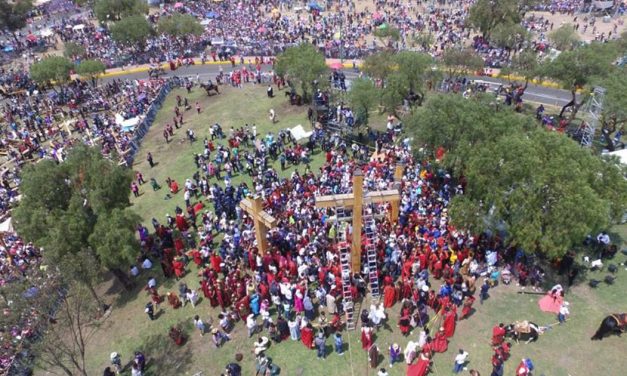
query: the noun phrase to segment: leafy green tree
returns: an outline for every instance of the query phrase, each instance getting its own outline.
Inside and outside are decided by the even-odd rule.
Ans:
[[[70,77],[70,73],[74,66],[71,61],[64,57],[58,56],[49,56],[31,65],[30,70],[30,77],[36,82],[40,84],[46,84],[53,81],[60,85],[64,84]]]
[[[445,68],[447,75],[451,78],[456,78],[482,70],[485,64],[482,58],[469,49],[449,49],[444,52],[442,59],[442,62]]]
[[[348,94],[348,99],[350,106],[354,109],[356,118],[358,124],[368,125],[369,113],[377,103],[379,94],[373,83],[370,79],[362,78],[358,78],[352,82],[350,90]]]
[[[529,39],[529,34],[523,26],[519,24],[498,24],[492,32],[491,41],[497,46],[505,49],[509,56],[512,51],[516,51],[523,43],[525,41]]]
[[[86,53],[86,49],[81,45],[77,43],[73,42],[69,42],[65,44],[64,49],[63,56],[69,59],[77,58],[81,58],[84,57]]]
[[[403,75],[396,72],[389,76],[385,83],[385,86],[382,91],[381,96],[381,103],[385,109],[387,111],[397,116],[398,114],[397,110],[403,103],[404,99],[408,97],[409,93],[409,88]]]
[[[498,25],[505,26],[510,26],[519,24],[522,18],[519,5],[517,0],[477,0],[469,10],[469,15],[467,20],[471,26],[482,33],[484,37],[491,39],[492,33]]]
[[[524,51],[514,56],[511,61],[509,66],[502,67],[500,74],[508,77],[509,80],[509,74],[516,73],[522,76],[525,80],[525,84],[522,88],[522,93],[519,95],[522,96],[528,87],[529,82],[540,75],[540,66],[538,62],[538,58],[535,52],[531,50],[524,50]]]
[[[154,32],[154,31],[151,25],[144,16],[139,15],[133,16],[126,17],[113,24],[110,29],[112,38],[119,43],[127,45],[133,45],[137,44],[143,46],[146,42],[147,38],[151,36]]]
[[[606,91],[604,97],[604,102],[601,120],[603,125],[603,133],[605,137],[607,148],[611,151],[615,150],[614,142],[611,136],[614,132],[624,127],[627,120],[627,97],[625,94],[627,91],[627,67],[623,66],[622,68],[617,69],[616,73],[597,82],[598,86],[603,87]]]
[[[106,68],[105,64],[99,60],[84,60],[80,62],[77,68],[77,72],[80,76],[88,78],[92,80],[93,86],[97,86],[96,85],[97,76],[105,72]]]
[[[419,46],[422,51],[429,51],[431,47],[435,41],[435,36],[430,32],[420,32],[413,35],[410,41],[413,46]]]
[[[6,0],[0,0],[0,29],[7,30],[12,33],[17,43],[17,37],[14,33],[26,26],[26,21],[33,6],[32,0],[19,0],[10,2]]]
[[[157,25],[157,30],[161,33],[167,34],[172,36],[181,37],[192,35],[198,36],[202,34],[204,29],[200,24],[196,18],[187,14],[176,13],[173,15],[161,18]]]
[[[571,50],[576,47],[580,40],[580,39],[575,29],[572,24],[567,23],[562,25],[558,28],[549,33],[548,37],[551,42],[558,50],[563,51]]]
[[[130,206],[128,188],[132,180],[131,172],[104,158],[97,149],[80,146],[73,149],[63,164],[46,161],[27,167],[23,173],[21,205],[13,211],[16,229],[25,238],[46,249],[45,258],[50,265],[58,265],[65,279],[85,284],[91,292],[102,268],[110,269],[126,287],[131,287],[121,269],[134,261],[139,249],[133,230],[128,224],[137,217],[123,211]],[[116,230],[103,231],[113,224],[119,226]]]
[[[317,85],[321,88],[328,81],[322,79],[328,70],[324,57],[311,43],[302,43],[297,46],[287,48],[284,52],[278,55],[275,64],[277,74],[286,77],[292,87],[299,87],[304,100],[308,101],[314,89],[314,81],[317,81]]]
[[[394,43],[399,41],[401,37],[400,31],[398,28],[392,27],[387,24],[383,24],[374,30],[373,35],[379,39],[384,46],[391,49],[394,47]]]
[[[390,51],[383,51],[367,56],[364,61],[361,69],[369,76],[373,78],[381,80],[385,80],[388,76],[392,72],[394,68],[393,55]]]
[[[584,95],[577,99],[577,90],[582,89],[589,92],[589,85],[595,80],[601,79],[609,76],[614,68],[612,64],[615,60],[619,53],[616,49],[614,44],[606,44],[592,43],[592,44],[580,47],[573,50],[563,52],[556,58],[553,61],[543,64],[541,74],[556,80],[566,89],[571,91],[571,101],[564,106],[561,111],[559,116],[562,117],[566,109],[572,107],[571,120],[575,117],[578,111],[585,101],[586,96]]]
[[[487,230],[494,232],[504,230],[509,243],[530,252],[541,252],[553,257],[560,257],[573,245],[580,242],[586,235],[605,228],[620,217],[627,204],[627,182],[621,178],[623,171],[614,163],[608,163],[584,150],[569,138],[537,128],[532,117],[510,111],[497,111],[483,98],[465,99],[459,96],[440,95],[429,98],[424,106],[405,122],[409,132],[413,133],[417,148],[422,147],[431,155],[441,146],[447,151],[441,164],[456,176],[464,176],[467,182],[465,193],[453,199],[450,210],[451,219],[455,225],[479,232]]]
[[[125,17],[148,14],[148,6],[146,1],[142,0],[96,0],[94,6],[94,12],[98,20],[102,22],[118,21]]]
[[[425,94],[425,80],[427,76],[427,73],[431,71],[434,65],[433,57],[425,53],[421,53],[406,51],[397,52],[393,57],[393,61],[395,65],[396,71],[403,79],[409,91],[419,96],[417,104],[421,104]]]

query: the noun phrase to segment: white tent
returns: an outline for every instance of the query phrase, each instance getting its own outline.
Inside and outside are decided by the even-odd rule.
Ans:
[[[5,222],[0,223],[0,233],[9,232],[13,232],[14,230],[12,225],[12,221],[11,216],[4,221]]]
[[[627,166],[627,149],[622,149],[613,152],[609,152],[608,155],[615,156],[617,156],[622,164],[626,166]]]
[[[614,3],[614,1],[594,1],[593,4],[595,9],[602,10],[608,9],[613,7]]]
[[[72,29],[76,31],[78,30],[82,30],[86,27],[85,26],[84,24],[78,24],[74,26],[73,27]]]
[[[41,31],[41,36],[44,37],[48,37],[53,35],[53,32],[49,29],[45,29]]]

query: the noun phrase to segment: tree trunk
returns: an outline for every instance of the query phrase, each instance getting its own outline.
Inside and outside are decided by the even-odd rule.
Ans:
[[[127,274],[120,269],[118,268],[110,268],[110,270],[123,286],[125,290],[130,291],[133,287],[133,283],[129,278]]]
[[[99,312],[100,311],[104,311],[103,307],[107,306],[105,304],[98,295],[94,287],[91,283],[86,282],[85,284],[89,291],[92,296],[97,303]]]
[[[564,113],[567,108],[576,106],[577,105],[576,100],[576,89],[573,88],[571,91],[572,98],[571,99],[567,104],[563,106],[560,112],[559,117],[560,118],[562,118]],[[578,111],[578,106],[577,109]]]

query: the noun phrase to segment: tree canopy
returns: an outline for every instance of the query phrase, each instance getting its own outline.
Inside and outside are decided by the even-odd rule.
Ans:
[[[76,58],[81,58],[86,54],[86,50],[85,47],[80,44],[73,42],[67,42],[69,43],[65,43],[64,49],[63,56],[69,59]]]
[[[490,38],[494,30],[499,26],[506,27],[518,25],[522,19],[518,0],[478,0],[469,8],[469,15],[467,20],[471,26],[480,31],[484,37]]]
[[[576,47],[580,39],[575,29],[572,24],[567,23],[562,25],[548,34],[549,39],[557,50],[564,51],[570,50]]]
[[[96,0],[94,6],[94,12],[98,20],[102,22],[114,21],[118,21],[125,17],[148,14],[148,6],[146,1],[142,0]]]
[[[0,0],[0,29],[6,29],[12,32],[19,30],[25,26],[28,15],[32,8],[33,7],[32,0],[19,0],[12,2],[5,0]]]
[[[174,36],[181,37],[191,35],[195,35],[197,36],[202,34],[204,29],[200,24],[196,18],[188,14],[175,13],[174,15],[161,18],[157,25],[158,32]]]
[[[118,42],[127,45],[131,45],[135,44],[144,45],[148,37],[152,35],[154,31],[151,25],[144,16],[138,15],[126,17],[113,24],[110,29],[112,38]]]
[[[454,225],[477,231],[506,232],[509,243],[530,252],[541,252],[553,257],[560,257],[573,245],[580,242],[586,235],[606,228],[615,220],[619,219],[627,203],[627,183],[623,178],[620,166],[593,155],[565,136],[538,128],[531,117],[506,110],[499,111],[482,98],[465,99],[460,96],[434,96],[405,123],[413,133],[418,147],[423,147],[433,155],[438,147],[445,147],[446,153],[441,163],[458,177],[463,176],[467,182],[465,192],[452,200],[450,214]]]
[[[49,56],[31,65],[30,70],[30,75],[33,80],[38,83],[43,84],[53,81],[59,84],[65,83],[70,78],[70,73],[74,66],[70,60],[64,57],[58,56]]]
[[[368,125],[369,113],[376,104],[378,99],[378,94],[373,82],[369,79],[363,78],[357,78],[352,83],[351,88],[348,94],[348,99],[350,106],[354,109],[357,124]]]
[[[108,268],[120,276],[118,268],[132,263],[139,251],[139,245],[134,236],[135,225],[139,222],[138,217],[127,209],[130,205],[129,198],[129,186],[132,179],[131,172],[104,158],[97,149],[81,146],[73,149],[66,160],[60,164],[47,160],[25,168],[21,187],[22,199],[19,207],[15,209],[13,217],[17,231],[26,239],[46,249],[45,256],[51,264],[59,265],[65,278],[90,285],[90,280],[84,280],[90,269],[103,267]]]
[[[324,56],[317,50],[315,46],[309,43],[302,43],[297,46],[287,48],[284,52],[278,55],[275,64],[277,74],[284,76],[296,88],[300,88],[302,94],[304,99],[308,100],[313,91],[313,82],[318,81],[319,88],[327,82],[327,79],[322,80],[323,76],[327,73],[328,69]]]
[[[91,78],[105,72],[106,68],[105,64],[99,60],[85,60],[81,61],[77,68],[77,73],[82,76]]]
[[[442,56],[442,62],[449,77],[458,77],[477,72],[484,67],[484,62],[482,58],[473,51],[469,49],[447,49]]]

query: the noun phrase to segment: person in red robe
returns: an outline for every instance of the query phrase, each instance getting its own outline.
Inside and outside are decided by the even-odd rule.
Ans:
[[[505,361],[509,360],[511,348],[511,344],[507,342],[503,342],[500,346],[495,349],[495,355],[499,356]]]
[[[203,261],[200,252],[196,249],[195,249],[191,251],[191,255],[193,259],[193,261],[199,268],[203,263]]]
[[[418,360],[416,364],[408,366],[406,376],[426,376],[429,371],[430,364],[431,362],[429,353],[421,353],[418,358]]]
[[[443,323],[444,333],[447,338],[453,337],[455,331],[456,321],[456,316],[455,312],[452,311],[447,308],[445,311],[444,315],[444,319]]]
[[[366,350],[367,351],[373,343],[373,328],[372,328],[368,326],[362,326],[361,331],[361,335],[362,349]]]
[[[403,335],[406,336],[409,334],[411,328],[410,319],[411,319],[410,314],[410,309],[407,307],[403,307],[401,310],[401,315],[399,321],[399,327]]]
[[[182,232],[187,231],[187,230],[189,227],[187,221],[183,215],[177,214],[175,220],[177,229]]]
[[[448,340],[444,332],[444,328],[440,328],[440,329],[436,334],[433,340],[433,351],[435,352],[442,353],[447,351],[448,347]]]
[[[465,301],[464,300],[463,307],[461,313],[460,320],[464,319],[469,317],[469,316],[472,311],[472,306],[475,300],[474,296],[468,296]]]
[[[185,272],[185,264],[178,258],[176,258],[172,263],[177,280],[178,279],[182,278],[184,276]]]
[[[523,358],[516,369],[516,371],[515,375],[518,376],[526,376],[530,375],[530,371],[531,372],[527,363],[526,359]]]
[[[312,327],[311,324],[307,324],[307,326],[301,330],[301,340],[305,347],[309,349],[312,349],[314,345],[313,343],[314,339],[314,332]]]
[[[503,322],[493,328],[492,339],[492,345],[495,346],[500,346],[504,341],[504,340],[506,332]]]
[[[393,285],[386,285],[383,291],[384,295],[384,306],[385,308],[389,308],[393,306],[395,302],[396,294],[396,293],[395,289]]]

